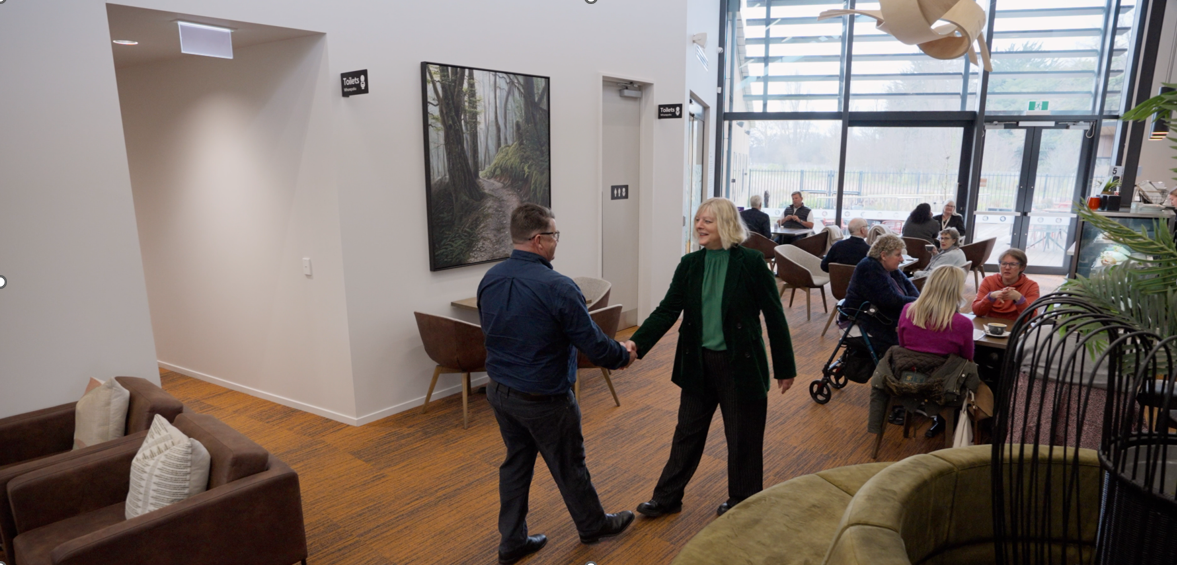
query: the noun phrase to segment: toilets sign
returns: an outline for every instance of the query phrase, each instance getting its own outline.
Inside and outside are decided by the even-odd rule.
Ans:
[[[366,69],[341,74],[342,96],[347,97],[355,95],[367,94],[369,92],[368,83],[367,70]]]

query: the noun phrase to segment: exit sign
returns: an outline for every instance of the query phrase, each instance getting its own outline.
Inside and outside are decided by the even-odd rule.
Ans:
[[[1048,112],[1050,103],[1044,100],[1045,101],[1029,101],[1027,111],[1032,112],[1038,111],[1043,112]]]

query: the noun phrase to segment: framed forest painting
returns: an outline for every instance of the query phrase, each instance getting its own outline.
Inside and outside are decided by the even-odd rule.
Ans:
[[[545,77],[425,62],[421,63],[430,261],[431,271],[502,260],[509,256],[513,248],[509,232],[510,214],[517,205],[530,202],[550,207],[550,79]]]

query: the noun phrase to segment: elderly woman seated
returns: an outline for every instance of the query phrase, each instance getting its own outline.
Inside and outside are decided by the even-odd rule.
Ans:
[[[972,305],[973,311],[976,315],[1014,320],[1032,303],[1040,297],[1039,285],[1024,275],[1028,260],[1026,254],[1018,249],[1009,249],[999,257],[999,272],[989,276],[982,280],[977,296]]]
[[[944,266],[962,267],[967,261],[964,253],[960,246],[960,233],[954,228],[948,228],[941,231],[939,235],[939,251],[933,251],[933,256],[925,269],[914,273],[915,277],[929,276],[934,269]]]
[[[843,305],[846,310],[856,310],[866,303],[875,306],[879,311],[877,316],[860,318],[860,324],[867,332],[875,351],[881,354],[898,342],[896,327],[902,308],[919,297],[919,292],[905,274],[899,270],[905,245],[901,238],[891,233],[877,238],[865,258],[858,263],[851,278]]]

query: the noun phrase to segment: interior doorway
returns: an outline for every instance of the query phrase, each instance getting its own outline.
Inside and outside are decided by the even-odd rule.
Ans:
[[[1001,251],[1011,248],[1023,249],[1029,258],[1028,273],[1064,275],[1070,263],[1067,252],[1074,240],[1076,220],[1072,207],[1081,194],[1084,182],[1079,176],[1080,164],[1086,162],[1096,140],[1089,132],[1091,124],[1087,122],[1065,123],[987,123],[981,176],[973,221],[973,235],[970,241],[979,241],[993,237],[997,240],[987,266],[995,269]]]
[[[707,163],[707,146],[706,141],[707,121],[706,108],[693,98],[688,105],[688,175],[684,190],[683,239],[683,255],[689,253],[697,248],[691,239],[694,215],[700,204],[708,197],[706,193]]]
[[[642,162],[650,157],[642,150],[642,122],[650,84],[622,79],[604,78],[602,82],[601,131],[601,241],[602,257],[601,276],[612,284],[609,304],[623,304],[620,328],[636,325],[637,317],[639,278],[639,250],[637,245],[642,183]]]

